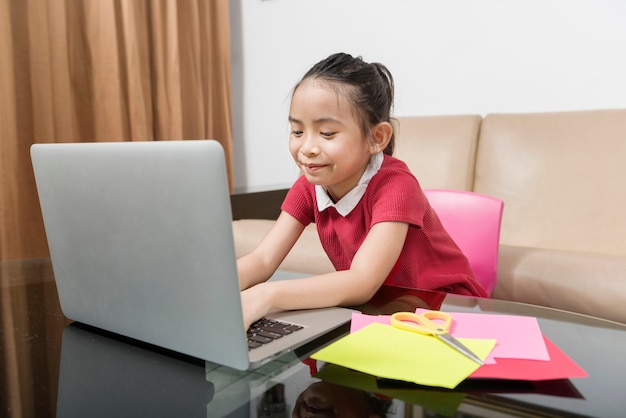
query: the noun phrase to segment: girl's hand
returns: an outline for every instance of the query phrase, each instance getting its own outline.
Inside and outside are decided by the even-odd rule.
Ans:
[[[267,290],[267,283],[260,283],[241,292],[241,295],[245,328],[247,330],[252,323],[260,319],[269,313],[272,308]]]

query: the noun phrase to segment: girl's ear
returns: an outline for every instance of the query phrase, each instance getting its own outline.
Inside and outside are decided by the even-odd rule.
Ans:
[[[388,122],[381,122],[371,128],[371,136],[372,142],[370,146],[370,153],[375,154],[385,149],[389,143],[392,137],[393,131],[392,125]]]

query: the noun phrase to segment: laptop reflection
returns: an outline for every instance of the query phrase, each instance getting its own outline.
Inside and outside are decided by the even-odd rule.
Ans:
[[[89,327],[74,323],[63,330],[57,402],[57,417],[103,417],[122,416],[127,417],[162,416],[207,417],[207,405],[214,397],[214,385],[206,380],[205,363],[151,347],[118,339]]]

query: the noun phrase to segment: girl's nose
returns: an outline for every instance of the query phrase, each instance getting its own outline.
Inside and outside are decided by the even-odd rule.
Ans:
[[[317,142],[315,138],[309,135],[304,139],[304,140],[300,149],[300,153],[306,156],[312,156],[316,155],[320,153],[320,149]]]

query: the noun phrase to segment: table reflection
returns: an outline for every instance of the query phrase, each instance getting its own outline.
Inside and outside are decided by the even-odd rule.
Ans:
[[[167,416],[206,417],[206,408],[213,396],[214,386],[205,379],[204,362],[183,357],[170,352],[161,352],[155,347],[143,346],[139,343],[101,332],[93,328],[72,323],[63,330],[58,387],[57,417],[112,417]]]
[[[332,413],[342,417],[386,417],[393,400],[383,399],[365,390],[344,386],[317,378],[317,365],[308,358],[300,358],[294,353],[288,354],[274,362],[254,371],[242,372],[188,357],[74,322],[63,330],[56,415],[60,417],[109,417],[113,416],[136,417],[154,416],[215,417],[253,417],[261,418],[327,416]]]
[[[397,312],[413,312],[418,308],[439,310],[448,294],[442,292],[422,290],[387,285],[383,285],[370,301],[365,304],[357,306],[354,308],[365,314],[380,315],[390,315]],[[472,297],[468,299],[474,300]]]
[[[292,418],[302,418],[314,416],[335,416],[349,418],[359,418],[363,417],[378,418],[386,418],[391,411],[393,401],[377,395],[373,393],[323,381],[310,384],[296,399],[292,414]]]

